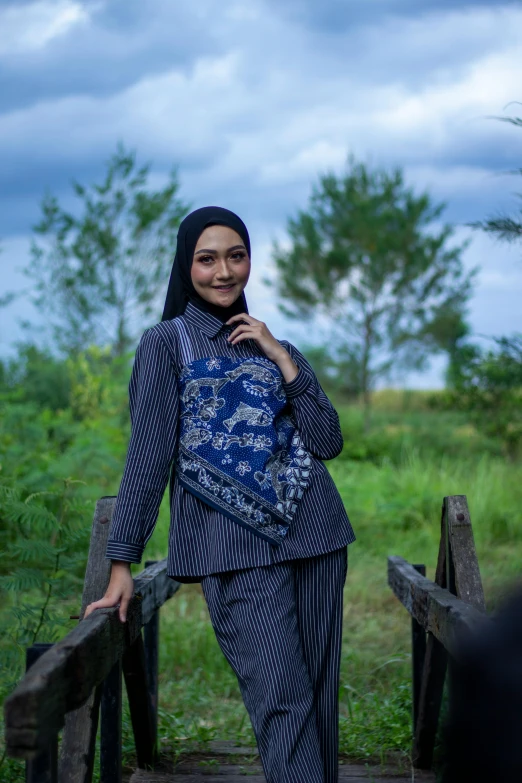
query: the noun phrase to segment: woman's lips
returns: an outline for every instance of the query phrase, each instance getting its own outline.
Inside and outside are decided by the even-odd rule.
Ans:
[[[234,284],[229,284],[231,285],[223,286],[212,286],[217,290],[224,291],[228,291],[234,287]]]

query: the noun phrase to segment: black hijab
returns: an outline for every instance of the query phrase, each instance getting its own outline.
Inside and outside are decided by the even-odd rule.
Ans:
[[[223,322],[227,321],[231,316],[244,312],[248,312],[244,291],[233,304],[225,308],[208,302],[201,297],[194,287],[191,278],[191,268],[195,249],[198,239],[205,228],[212,225],[225,225],[237,232],[242,239],[250,258],[250,242],[247,228],[241,219],[234,213],[221,207],[210,206],[198,209],[186,216],[181,223],[178,231],[176,252],[171,272],[165,304],[161,321],[170,320],[184,313],[188,301],[193,303],[197,308],[213,315]]]

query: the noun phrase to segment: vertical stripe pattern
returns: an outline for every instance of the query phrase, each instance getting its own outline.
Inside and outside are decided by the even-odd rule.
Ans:
[[[338,783],[338,703],[343,597],[343,591],[347,570],[347,551],[344,547],[325,555],[273,565],[206,576],[202,581],[202,587],[219,645],[237,677],[244,703],[250,717],[266,778],[271,783]]]
[[[106,556],[112,559],[140,563],[146,544],[153,532],[162,498],[171,475],[171,522],[169,535],[168,574],[182,582],[199,581],[207,574],[273,564],[333,551],[354,541],[355,537],[337,489],[322,461],[338,456],[343,444],[338,416],[307,361],[295,347],[286,341],[281,341],[299,368],[296,378],[283,386],[296,421],[301,438],[313,461],[310,483],[304,494],[285,540],[278,547],[256,536],[181,487],[171,467],[175,460],[178,440],[178,375],[184,365],[193,360],[216,356],[239,358],[265,355],[253,340],[245,340],[232,347],[226,338],[231,328],[224,327],[219,320],[189,304],[183,316],[156,325],[144,333],[137,349],[129,386],[131,434],[124,471],[115,506]]]

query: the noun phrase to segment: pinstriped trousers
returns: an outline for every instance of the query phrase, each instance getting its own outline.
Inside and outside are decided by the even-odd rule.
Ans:
[[[347,547],[323,555],[258,567],[214,574],[204,577],[201,584],[217,639],[223,653],[236,674],[244,703],[251,721],[267,783],[338,783],[338,702],[343,600],[343,589],[347,572]]]

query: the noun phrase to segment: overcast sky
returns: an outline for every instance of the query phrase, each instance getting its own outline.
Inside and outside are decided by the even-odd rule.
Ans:
[[[458,238],[471,235],[464,223],[517,207],[518,181],[498,173],[521,165],[522,130],[486,117],[522,113],[522,107],[506,105],[522,98],[522,9],[518,3],[435,0],[131,0],[0,0],[0,292],[28,286],[18,269],[27,261],[31,228],[38,218],[41,197],[48,188],[65,203],[70,199],[72,177],[85,183],[98,180],[119,139],[137,151],[140,161],[152,161],[155,181],[162,182],[174,163],[179,166],[182,196],[196,207],[214,203],[236,210],[250,228],[255,272],[247,290],[251,313],[267,322],[277,336],[299,341],[300,330],[279,315],[271,293],[259,281],[269,266],[272,239],[284,239],[286,219],[307,204],[312,182],[325,170],[343,171],[348,152],[374,165],[403,166],[408,182],[447,203],[446,219],[458,225]],[[474,233],[465,261],[482,267],[469,318],[476,334],[503,334],[522,329],[522,253]],[[37,318],[26,298],[0,311],[0,355],[20,336],[19,317]],[[441,364],[436,362],[428,374],[409,378],[410,385],[433,386],[441,382]]]

